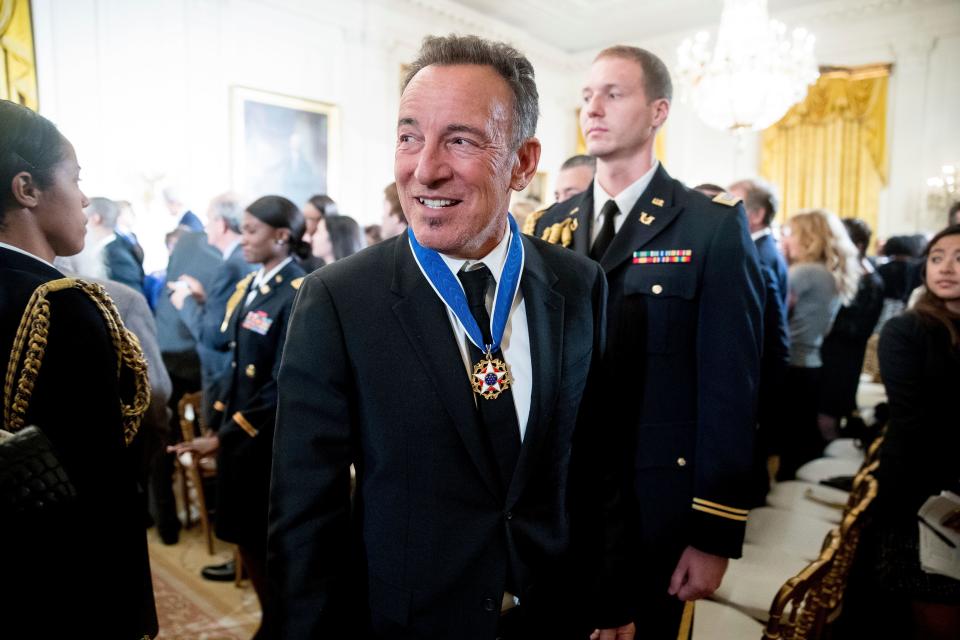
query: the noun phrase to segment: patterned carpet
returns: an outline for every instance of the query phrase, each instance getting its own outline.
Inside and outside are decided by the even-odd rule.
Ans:
[[[160,627],[159,640],[245,640],[253,635],[259,623],[259,605],[248,581],[239,589],[231,582],[226,583],[206,581],[200,575],[200,569],[207,564],[218,563],[233,556],[227,546],[219,543],[217,556],[209,556],[199,527],[182,532],[179,544],[171,546],[162,545],[153,529],[148,534],[152,573]]]

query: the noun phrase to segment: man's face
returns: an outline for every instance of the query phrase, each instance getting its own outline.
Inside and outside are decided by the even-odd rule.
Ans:
[[[652,146],[656,130],[665,121],[669,111],[669,103],[666,99],[648,100],[643,84],[643,70],[638,62],[620,57],[606,56],[595,61],[591,67],[582,95],[583,105],[580,112],[580,124],[588,152],[592,155],[605,160],[614,160],[618,158],[629,158]]]
[[[213,205],[211,205],[207,212],[206,216],[207,220],[204,226],[204,230],[207,236],[207,240],[209,244],[214,245],[221,239],[225,232],[225,225],[221,217],[215,213]]]
[[[511,149],[513,109],[513,95],[507,83],[490,67],[477,65],[431,66],[418,72],[405,89],[400,101],[395,164],[395,176],[402,207],[419,243],[427,247],[459,258],[480,258],[490,251],[503,236],[511,189],[522,189],[535,169],[539,154],[539,143],[534,139],[525,141],[518,152]],[[525,160],[532,145],[536,147],[532,169]]]
[[[594,173],[593,167],[585,165],[580,165],[561,170],[558,175],[555,188],[555,201],[560,202],[565,201],[588,188],[593,179]]]

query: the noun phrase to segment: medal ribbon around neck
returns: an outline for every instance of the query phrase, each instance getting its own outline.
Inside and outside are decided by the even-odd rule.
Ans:
[[[474,368],[472,379],[474,390],[484,399],[494,399],[509,387],[512,381],[506,364],[491,355],[500,348],[512,304],[518,290],[525,259],[522,240],[515,219],[508,213],[510,236],[506,260],[500,279],[497,283],[490,323],[491,344],[484,344],[481,331],[469,307],[464,290],[458,278],[453,275],[437,251],[421,246],[415,237],[412,226],[408,228],[408,238],[414,257],[431,286],[447,307],[457,318],[464,329],[469,340],[486,355]]]

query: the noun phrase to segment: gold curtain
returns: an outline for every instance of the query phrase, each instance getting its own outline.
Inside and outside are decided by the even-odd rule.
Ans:
[[[661,163],[665,163],[666,155],[666,122],[658,132],[654,144],[654,148],[655,156]],[[580,110],[577,108],[575,125],[576,133],[576,154],[587,154],[587,149],[579,123]]]
[[[761,140],[760,174],[780,188],[781,205],[778,217],[781,221],[798,209],[818,207],[825,208],[840,216],[861,218],[876,230],[879,191],[887,183],[887,158],[886,119],[889,64],[858,68],[826,68],[803,102],[793,106],[781,120],[763,132]]]
[[[34,110],[38,110],[38,92],[30,7],[30,0],[0,0],[0,98],[16,102]]]

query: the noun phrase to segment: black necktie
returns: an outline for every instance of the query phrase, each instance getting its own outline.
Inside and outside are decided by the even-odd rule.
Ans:
[[[486,399],[475,394],[479,416],[499,469],[504,495],[506,495],[519,455],[521,445],[518,420],[512,394],[512,389],[508,388],[494,399]],[[494,283],[492,274],[486,266],[482,265],[470,271],[459,271],[458,276],[464,287],[471,312],[480,328],[485,344],[491,344],[490,327],[490,320],[485,301],[487,288]],[[468,341],[471,364],[476,365],[486,354]],[[501,348],[492,353],[492,357],[505,361]]]
[[[616,231],[614,222],[616,217],[620,212],[615,200],[610,199],[604,205],[601,211],[602,221],[601,229],[594,242],[590,252],[590,257],[596,261],[600,261],[615,236]]]

